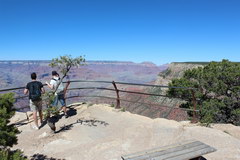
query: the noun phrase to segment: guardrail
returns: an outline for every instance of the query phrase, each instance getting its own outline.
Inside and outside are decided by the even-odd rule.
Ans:
[[[118,82],[112,81],[100,81],[82,80],[73,80],[69,82],[72,83],[80,83],[84,82],[93,83],[105,83],[112,84],[113,86],[113,88],[100,87],[81,87],[71,88],[67,90],[105,90],[112,91],[116,92],[116,97],[100,96],[95,95],[87,96],[75,96],[65,97],[68,99],[78,97],[94,97],[111,99],[115,99],[116,101],[116,108],[120,108],[121,101],[136,103],[139,103],[147,105],[155,105],[164,107],[161,105],[159,104],[150,103],[146,103],[131,101],[125,99],[121,99],[119,93],[121,92],[133,94],[147,95],[152,96],[158,96],[172,98],[181,98],[179,97],[171,97],[166,95],[150,93],[141,92],[122,90],[123,89],[118,89],[118,85],[128,85],[141,86],[150,87],[169,88],[179,88],[183,89],[190,90],[192,94],[192,101],[194,108],[192,109],[190,109],[175,107],[164,106],[165,107],[173,108],[176,109],[180,109],[186,111],[192,111],[193,113],[193,122],[196,122],[197,120],[197,112],[199,112],[200,111],[196,109],[196,104],[195,90],[197,90],[197,88],[181,87],[164,86],[160,85],[143,84],[135,83]],[[17,88],[1,89],[0,92],[5,92],[19,90],[26,88],[24,87],[19,87]],[[20,96],[18,97],[14,97],[17,99],[21,99],[29,97],[27,96]],[[17,109],[23,109],[29,107],[27,106],[23,107]],[[62,82],[65,83],[67,82]]]

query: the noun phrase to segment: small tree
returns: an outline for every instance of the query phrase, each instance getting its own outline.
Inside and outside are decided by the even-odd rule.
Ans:
[[[14,101],[14,94],[12,93],[7,93],[5,94],[1,94],[0,97],[0,159],[3,160],[9,160],[14,159],[23,160],[27,159],[21,155],[23,153],[18,150],[12,151],[8,148],[11,147],[15,144],[17,144],[17,137],[16,135],[20,133],[18,129],[12,124],[8,124],[10,123],[10,118],[14,116],[15,112],[15,110],[13,107]]]
[[[51,60],[53,61],[49,64],[52,68],[57,67],[59,70],[63,75],[60,81],[61,83],[64,78],[65,78],[72,67],[78,67],[82,65],[84,65],[85,59],[85,58],[81,56],[76,58],[72,58],[71,55],[68,55],[64,56],[60,56],[60,58],[55,58]],[[56,91],[58,87],[59,86],[57,86],[54,92],[56,92]]]
[[[17,144],[17,139],[16,134],[20,133],[18,129],[13,125],[9,125],[10,120],[9,119],[15,114],[15,110],[13,108],[14,100],[13,96],[15,95],[12,93],[6,93],[8,94],[4,94],[0,95],[0,146],[2,146],[4,148],[9,147],[7,146],[11,147],[15,144]]]
[[[196,91],[197,105],[200,110],[200,121],[204,123],[220,122],[221,123],[232,123],[236,125],[240,125],[240,63],[236,63],[226,60],[222,60],[222,62],[211,62],[205,66],[186,71],[182,78],[177,79],[173,79],[169,84],[169,86],[178,86],[199,88]],[[182,107],[187,108],[194,108],[191,102],[192,98],[191,91],[182,89],[172,88],[168,92],[168,96],[178,96],[184,99],[188,101],[180,106]]]
[[[73,58],[69,55],[65,55],[67,56],[61,56],[58,58],[54,58],[49,65],[50,66],[53,68],[57,68],[63,76],[61,77],[60,81],[54,91],[51,91],[44,94],[44,99],[47,103],[47,109],[44,115],[48,117],[47,118],[52,114],[57,115],[58,113],[58,108],[57,110],[56,106],[52,106],[53,100],[54,102],[55,93],[57,90],[60,84],[67,75],[71,68],[74,67],[78,67],[84,65],[85,59],[85,58],[81,56],[79,57]],[[53,123],[49,121],[48,122],[49,126],[54,128],[55,127]],[[68,88],[65,88],[64,92],[66,92],[66,89]]]

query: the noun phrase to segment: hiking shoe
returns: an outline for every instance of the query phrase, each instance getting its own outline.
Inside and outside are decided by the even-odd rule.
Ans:
[[[39,130],[39,127],[35,126],[33,126],[31,127],[35,130]]]

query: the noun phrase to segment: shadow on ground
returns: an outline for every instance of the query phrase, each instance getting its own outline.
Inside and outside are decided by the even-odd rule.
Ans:
[[[198,160],[207,160],[207,159],[201,156],[200,157]]]
[[[77,114],[77,110],[73,108],[69,108],[67,112],[67,113],[69,117],[73,116]]]
[[[54,124],[60,120],[58,119],[60,119],[65,115],[59,115],[57,116],[53,116],[48,120],[44,120],[40,127],[41,128],[45,126],[46,124],[50,122],[50,123]],[[29,119],[24,119],[26,120],[22,120],[18,122],[12,124],[15,125],[17,127],[29,124],[29,122],[30,124]],[[71,107],[70,106],[67,112],[68,116],[69,117],[73,116],[77,114],[77,110]],[[74,105],[73,106],[74,108]]]
[[[29,158],[31,159],[29,160],[64,160],[66,159],[61,159],[50,157],[45,156],[47,155],[39,154],[35,154]]]
[[[56,130],[55,133],[58,133],[70,130],[72,129],[73,125],[77,124],[84,125],[91,127],[97,127],[98,125],[102,125],[106,127],[108,125],[109,125],[107,122],[98,120],[95,119],[91,120],[78,119],[77,121],[68,125],[65,125],[61,127],[60,128],[57,132]]]
[[[48,117],[47,123],[51,129],[55,132],[56,129],[55,124],[56,123],[63,117],[64,117],[64,114],[60,114],[62,115],[53,116],[49,118]],[[68,117],[69,117],[73,116],[77,114],[77,110],[73,108],[69,108],[67,112]],[[71,126],[68,127],[71,128]]]

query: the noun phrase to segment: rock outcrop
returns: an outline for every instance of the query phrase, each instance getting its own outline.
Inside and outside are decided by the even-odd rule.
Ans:
[[[185,121],[180,122],[159,118],[153,119],[138,115],[133,114],[112,108],[108,105],[104,104],[93,105],[87,104],[76,104],[68,111],[75,113],[67,119],[62,118],[56,123],[57,133],[52,133],[47,125],[43,126],[40,130],[34,130],[31,128],[31,124],[23,124],[18,127],[22,131],[18,137],[18,145],[14,146],[14,148],[22,149],[27,156],[30,157],[35,154],[35,156],[40,154],[49,157],[70,160],[97,160],[120,160],[121,155],[125,155],[135,152],[162,146],[191,139],[199,140],[217,149],[217,151],[206,155],[205,158],[209,160],[236,160],[240,159],[240,136],[239,127],[233,126],[227,126],[227,130],[217,126],[210,128],[205,127]],[[25,118],[25,114],[18,112],[12,120],[13,123]]]

